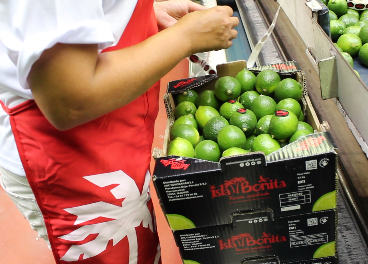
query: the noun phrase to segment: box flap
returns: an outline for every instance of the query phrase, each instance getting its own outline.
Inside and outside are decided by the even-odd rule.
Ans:
[[[310,134],[297,140],[274,152],[266,156],[266,161],[276,161],[296,158],[303,157],[307,157],[327,153],[336,153],[337,149],[330,132],[319,132]]]
[[[175,156],[166,156],[157,159],[155,163],[154,173],[155,179],[160,178],[168,178],[174,176],[196,174],[204,172],[221,171],[220,163],[205,160],[190,158]]]
[[[168,83],[167,93],[176,94],[176,93],[180,93],[184,91],[196,88],[202,86],[207,83],[217,78],[217,74],[210,74],[212,75],[208,75],[178,80],[172,81]]]

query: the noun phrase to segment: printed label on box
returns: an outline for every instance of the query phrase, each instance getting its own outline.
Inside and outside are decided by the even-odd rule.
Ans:
[[[248,214],[239,214],[235,216],[233,224],[222,225],[175,231],[174,235],[180,250],[183,259],[196,261],[202,264],[225,263],[230,264],[241,263],[242,260],[251,258],[277,256],[281,263],[302,260],[311,260],[316,252],[320,247],[336,240],[336,215],[334,210],[329,210],[308,214],[284,217],[277,219],[272,219],[270,212],[257,212]],[[335,244],[326,253],[326,257],[330,257],[335,256],[336,250]],[[311,219],[314,219],[311,224]]]

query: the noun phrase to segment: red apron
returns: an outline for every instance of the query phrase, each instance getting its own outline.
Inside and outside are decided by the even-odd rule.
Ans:
[[[149,193],[149,169],[154,129],[154,122],[158,112],[159,83],[156,83],[150,90],[131,103],[96,120],[67,131],[59,131],[52,126],[41,113],[34,101],[28,101],[10,110],[3,106],[10,116],[12,128],[25,171],[44,218],[56,263],[105,264],[147,264],[160,263],[159,243],[154,221],[153,208]],[[152,0],[139,0],[132,17],[117,46],[104,51],[123,48],[140,42],[157,32],[157,24],[152,5]]]

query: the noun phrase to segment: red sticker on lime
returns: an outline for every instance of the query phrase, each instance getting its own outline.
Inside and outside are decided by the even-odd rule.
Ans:
[[[289,114],[289,112],[285,110],[277,110],[275,114],[277,116],[288,116]]]

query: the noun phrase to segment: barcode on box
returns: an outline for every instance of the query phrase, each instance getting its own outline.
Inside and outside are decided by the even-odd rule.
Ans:
[[[317,169],[317,160],[308,160],[310,161],[306,161],[306,170],[312,170]]]
[[[311,218],[307,219],[307,225],[309,226],[313,226],[318,225],[318,219],[316,218]]]

